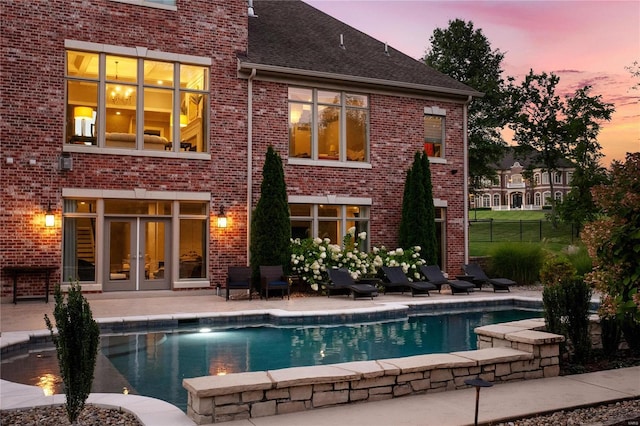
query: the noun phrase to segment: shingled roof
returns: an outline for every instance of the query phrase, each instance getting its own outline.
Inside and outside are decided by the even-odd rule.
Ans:
[[[346,81],[362,85],[385,86],[391,89],[445,94],[462,97],[483,95],[472,88],[440,72],[377,40],[299,0],[254,0],[254,9],[257,17],[249,17],[249,44],[247,55],[239,55],[240,71],[246,73],[253,69],[262,74],[280,74],[318,79]]]
[[[494,167],[496,170],[508,170],[517,162],[524,168],[545,168],[545,165],[539,160],[539,153],[532,148],[524,146],[510,146],[504,148],[504,155]],[[567,158],[560,158],[557,164],[559,168],[571,168],[576,167]]]

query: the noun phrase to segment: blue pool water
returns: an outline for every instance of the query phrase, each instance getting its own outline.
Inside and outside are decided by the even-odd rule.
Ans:
[[[476,349],[476,336],[472,329],[479,326],[542,316],[540,312],[525,310],[501,310],[490,312],[466,312],[461,314],[416,316],[403,320],[379,323],[320,327],[274,327],[270,326],[203,331],[195,329],[108,336],[102,338],[102,352],[126,379],[135,393],[165,400],[186,411],[187,393],[182,386],[182,379],[201,376],[279,369],[283,368],[401,357],[432,353],[443,353]]]

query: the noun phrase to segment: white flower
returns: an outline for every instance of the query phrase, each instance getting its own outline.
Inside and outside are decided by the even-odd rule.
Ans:
[[[395,251],[397,254],[398,255],[400,256],[404,254],[404,252],[402,248],[397,248]]]
[[[326,251],[326,247],[324,246],[319,246],[319,250],[322,252],[325,252]]]
[[[329,244],[331,240],[328,238],[324,238],[323,242],[326,244]]]
[[[362,232],[358,234],[358,238],[362,240],[365,240],[367,236],[367,233],[366,232]]]
[[[315,238],[314,238],[313,242],[315,243],[313,244],[319,245],[324,241],[321,238],[317,237]]]
[[[380,250],[378,247],[374,247],[372,250],[372,251],[374,254],[378,254]]]
[[[347,233],[351,235],[351,236],[355,236],[355,232],[356,230],[355,226],[351,227],[347,230]]]
[[[293,261],[294,265],[298,265],[299,263],[300,262],[296,259]]]
[[[316,283],[314,283],[310,285],[311,289],[315,291],[318,291],[318,284]]]
[[[326,254],[325,252],[321,252],[320,254],[320,258],[324,259],[325,257],[326,259]]]
[[[419,246],[415,246],[414,249],[415,252],[419,252],[421,251],[421,247]]]

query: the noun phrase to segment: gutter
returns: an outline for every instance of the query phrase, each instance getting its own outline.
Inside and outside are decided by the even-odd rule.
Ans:
[[[464,264],[469,264],[469,220],[468,218],[469,214],[468,209],[469,205],[468,176],[469,178],[468,153],[468,107],[473,98],[470,94],[463,106],[463,171],[464,169],[463,177],[464,181],[463,188],[463,207],[464,245],[465,248],[464,253]]]
[[[304,77],[320,79],[324,79],[370,85],[391,87],[413,91],[428,92],[468,97],[482,97],[483,93],[473,90],[445,88],[438,86],[427,85],[415,83],[401,82],[389,80],[325,72],[270,65],[251,63],[238,60],[238,70],[240,73],[249,71],[255,76],[254,72],[258,70],[266,74],[281,75],[287,75],[295,77]]]
[[[252,209],[252,138],[253,140],[252,131],[253,124],[252,113],[252,102],[253,80],[256,74],[256,68],[252,69],[248,79],[247,120],[247,206],[247,228],[246,233],[247,244],[246,246],[247,266],[250,266],[250,253],[251,231]]]

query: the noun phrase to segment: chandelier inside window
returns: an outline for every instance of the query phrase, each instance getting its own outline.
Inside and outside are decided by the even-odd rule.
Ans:
[[[112,85],[112,86],[108,96],[112,104],[129,105],[133,102],[132,101],[133,89],[125,86],[124,90],[119,84]],[[116,71],[115,76],[115,80],[118,81],[118,61],[115,61]]]

